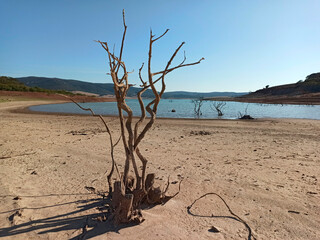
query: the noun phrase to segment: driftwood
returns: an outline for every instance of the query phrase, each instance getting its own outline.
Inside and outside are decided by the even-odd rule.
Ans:
[[[128,80],[129,73],[122,58],[127,27],[125,20],[125,14],[123,10],[123,22],[124,30],[122,38],[120,52],[117,57],[114,53],[114,49],[111,53],[107,42],[97,41],[103,48],[106,52],[108,57],[110,73],[114,87],[114,91],[117,103],[121,135],[119,140],[114,143],[112,135],[107,123],[101,115],[97,115],[89,108],[84,108],[74,101],[80,108],[86,111],[90,111],[92,115],[100,118],[104,125],[109,135],[112,164],[111,170],[108,175],[109,193],[109,199],[111,199],[111,206],[115,223],[142,222],[141,204],[164,204],[178,193],[172,196],[166,196],[169,185],[169,181],[164,191],[154,185],[155,174],[146,172],[148,160],[139,150],[140,144],[155,122],[158,105],[166,87],[165,80],[165,76],[169,73],[180,68],[198,64],[205,58],[201,58],[198,62],[186,63],[186,55],[177,66],[171,66],[173,61],[181,48],[186,43],[182,42],[176,49],[169,60],[164,70],[152,73],[151,64],[153,44],[168,33],[168,28],[161,36],[155,37],[150,29],[148,60],[147,65],[148,80],[144,81],[141,73],[144,66],[144,62],[139,70],[139,78],[141,82],[141,89],[137,95],[141,111],[141,115],[137,122],[133,124],[133,112],[126,102],[126,96],[131,85]],[[125,161],[123,173],[120,173],[113,155],[115,147],[121,138],[125,153]],[[145,107],[142,96],[147,89],[151,89],[153,93],[154,97]],[[117,180],[112,184],[111,179],[115,168],[117,172]],[[160,83],[160,89],[156,89],[155,83]],[[150,118],[146,119],[146,112],[150,113]],[[133,177],[129,174],[133,169]],[[139,167],[137,159],[141,162]]]
[[[251,228],[246,221],[241,218],[232,211],[230,207],[227,203],[219,194],[212,192],[204,194],[192,202],[187,208],[187,213],[195,217],[199,217],[216,218],[222,218],[231,219],[240,222],[244,225],[248,232],[248,236],[247,239],[250,240],[256,240],[256,237],[254,236]],[[201,215],[193,213],[191,210],[194,204],[198,201],[210,195],[213,195],[218,197],[223,203],[224,204],[231,215],[232,216],[223,216],[211,214],[212,215]],[[219,230],[214,227],[213,226],[212,228],[208,230],[211,232],[219,232]]]

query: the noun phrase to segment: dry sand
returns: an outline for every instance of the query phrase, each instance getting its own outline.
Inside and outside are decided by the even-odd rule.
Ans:
[[[158,173],[158,182],[164,185],[170,174],[170,194],[176,193],[178,186],[177,181],[183,178],[180,194],[163,206],[156,206],[143,212],[146,219],[140,226],[129,226],[121,225],[116,228],[107,223],[94,220],[100,213],[102,198],[87,190],[86,186],[102,191],[107,189],[105,170],[110,169],[110,159],[108,153],[108,137],[99,119],[88,116],[71,116],[34,114],[10,112],[14,109],[45,102],[29,102],[0,103],[0,237],[7,239],[81,239],[84,226],[88,223],[87,233],[82,239],[248,239],[248,232],[244,224],[234,219],[222,201],[216,195],[210,195],[198,201],[190,211],[196,216],[189,215],[186,208],[196,199],[205,193],[212,192],[219,194],[226,202],[232,211],[250,226],[256,239],[320,239],[320,189],[318,179],[320,175],[320,121],[275,119],[250,121],[226,120],[178,120],[158,119],[152,130],[140,147],[150,161],[148,171]],[[107,121],[113,130],[115,139],[119,135],[117,118],[108,117]],[[124,159],[122,147],[118,146],[115,154],[121,167]],[[219,229],[218,233],[207,231],[213,226]]]

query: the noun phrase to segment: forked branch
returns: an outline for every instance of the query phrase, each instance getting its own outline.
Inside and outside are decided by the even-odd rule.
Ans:
[[[170,29],[166,29],[166,31],[161,35],[157,38],[156,39],[152,39],[154,36],[153,34],[152,36],[152,29],[151,31],[151,41],[154,42],[158,40],[164,36],[169,30]]]

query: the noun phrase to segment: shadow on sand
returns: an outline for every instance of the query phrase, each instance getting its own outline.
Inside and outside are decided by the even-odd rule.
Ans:
[[[134,226],[134,224],[130,225],[121,225],[115,226],[108,218],[108,214],[106,206],[107,200],[92,194],[69,194],[72,195],[92,195],[92,198],[70,202],[61,203],[55,205],[43,206],[36,208],[18,208],[3,212],[0,212],[0,215],[9,213],[10,215],[7,219],[12,222],[12,226],[4,228],[0,228],[0,238],[3,237],[16,236],[18,239],[20,234],[34,232],[40,235],[43,234],[57,232],[68,231],[66,239],[88,239],[109,232],[119,232],[120,229]],[[69,212],[45,218],[34,220],[19,224],[14,224],[13,219],[17,213],[27,209],[35,210],[40,209],[51,208],[71,204],[77,204],[76,210]],[[20,196],[23,197],[28,197],[33,198],[51,196],[61,196],[58,194],[51,194],[53,195],[35,196]],[[87,211],[97,213],[86,214]],[[0,196],[1,197],[12,197],[10,196]],[[106,221],[101,220],[106,218]]]

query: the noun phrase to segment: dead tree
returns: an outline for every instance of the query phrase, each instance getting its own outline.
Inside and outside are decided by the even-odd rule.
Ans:
[[[226,102],[219,102],[213,101],[215,102],[211,102],[210,106],[212,110],[217,111],[218,115],[219,116],[223,116],[223,112],[222,111],[226,104]]]
[[[202,116],[201,108],[203,104],[203,101],[205,101],[201,98],[197,99],[193,99],[192,102],[194,105],[194,113],[196,118],[200,118],[201,114]]]
[[[125,15],[123,10],[123,22],[124,30],[122,38],[120,52],[117,57],[113,51],[111,51],[107,42],[98,41],[107,53],[109,63],[110,73],[114,86],[114,91],[117,103],[121,134],[121,138],[125,153],[125,162],[123,172],[119,178],[111,185],[110,181],[113,173],[113,169],[117,166],[112,154],[112,167],[108,178],[112,208],[114,217],[116,223],[141,222],[143,219],[141,212],[141,203],[156,204],[166,203],[172,196],[166,196],[169,182],[164,190],[154,186],[155,174],[146,172],[147,165],[148,161],[144,155],[140,152],[139,147],[142,141],[153,125],[155,121],[158,107],[160,100],[166,88],[165,77],[168,73],[180,68],[198,64],[205,58],[193,63],[185,63],[186,59],[185,54],[181,63],[175,66],[171,66],[173,61],[182,47],[186,43],[182,42],[174,52],[163,70],[155,72],[151,71],[151,64],[153,44],[167,34],[169,28],[161,35],[157,38],[150,29],[148,60],[147,66],[148,78],[144,81],[141,74],[144,63],[139,70],[139,76],[141,83],[141,89],[137,95],[141,111],[141,116],[134,124],[133,119],[133,112],[126,102],[127,93],[132,84],[129,83],[128,78],[129,73],[122,58],[127,27],[125,20]],[[142,95],[147,89],[151,89],[154,96],[153,100],[145,106],[142,100]],[[111,134],[106,123],[101,116],[97,115],[102,119],[110,136],[111,146],[112,152],[114,147]],[[155,83],[160,83],[160,89],[156,89]],[[150,118],[146,118],[146,112],[150,113]],[[133,169],[133,177],[129,174]]]
[[[238,114],[238,119],[247,120],[249,120],[254,119],[254,118],[250,116],[247,112],[248,111],[249,103],[248,103],[245,109],[244,113],[243,113],[239,111]]]

